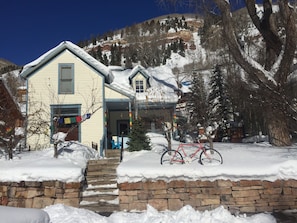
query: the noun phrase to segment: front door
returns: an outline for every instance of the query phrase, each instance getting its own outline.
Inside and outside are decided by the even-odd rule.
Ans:
[[[116,135],[121,136],[128,136],[129,130],[129,121],[127,120],[118,120],[117,125],[117,132],[118,134]]]

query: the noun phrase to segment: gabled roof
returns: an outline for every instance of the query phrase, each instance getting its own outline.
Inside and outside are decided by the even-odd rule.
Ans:
[[[138,104],[141,103],[148,105],[148,103],[153,103],[154,105],[161,104],[164,106],[164,104],[172,104],[177,103],[178,99],[176,92],[178,90],[177,83],[171,69],[165,66],[150,68],[146,69],[139,65],[131,69],[121,69],[118,67],[110,67],[111,70],[115,78],[111,85],[112,86],[134,96]],[[149,80],[149,86],[145,92],[140,93],[136,93],[131,85],[131,81],[135,76],[139,72]]]
[[[63,41],[57,46],[47,52],[35,60],[30,63],[26,64],[23,68],[20,74],[22,77],[27,78],[31,75],[38,69],[65,50],[68,50],[94,69],[104,76],[105,76],[106,82],[110,84],[113,80],[113,76],[109,69],[103,64],[98,61],[86,52],[83,49],[69,41]]]
[[[147,79],[147,83],[150,84],[149,81],[150,76],[146,70],[145,68],[140,65],[138,65],[134,67],[131,72],[129,77],[129,81],[131,84],[131,80],[139,73],[140,73]]]

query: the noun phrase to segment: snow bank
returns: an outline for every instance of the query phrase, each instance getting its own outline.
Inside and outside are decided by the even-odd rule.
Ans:
[[[93,149],[76,142],[65,142],[65,146],[58,150],[58,158],[54,158],[54,148],[49,148],[38,151],[23,152],[19,154],[15,154],[13,160],[6,160],[4,156],[0,156],[0,182],[38,181],[57,180],[63,182],[81,182],[84,178],[84,173],[89,159],[99,159],[100,157],[98,152]]]
[[[0,212],[1,222],[10,223],[49,223],[50,219],[48,213],[43,210],[39,209],[21,208],[2,206],[0,206]]]
[[[268,214],[258,214],[250,216],[242,215],[237,216],[232,214],[227,210],[222,207],[217,208],[211,211],[206,211],[202,212],[194,210],[191,206],[188,205],[175,212],[173,211],[169,211],[159,212],[148,204],[147,210],[143,212],[138,213],[128,212],[117,212],[113,213],[110,217],[106,217],[102,216],[90,211],[66,206],[58,204],[58,205],[49,206],[44,209],[49,215],[52,223],[122,223],[161,223],[178,223],[176,222],[183,223],[194,222],[201,223],[199,222],[228,223],[276,223],[276,221],[272,215]]]

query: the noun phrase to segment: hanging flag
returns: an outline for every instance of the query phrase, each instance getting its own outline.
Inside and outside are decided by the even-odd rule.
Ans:
[[[76,122],[79,123],[82,121],[82,117],[80,116],[76,116]]]
[[[76,123],[76,117],[72,117],[70,118],[71,122],[72,123]]]
[[[82,116],[82,121],[86,121],[85,120],[90,118],[91,116],[91,114],[89,113],[85,114]]]
[[[60,117],[58,121],[59,124],[63,124],[64,122],[64,118]]]
[[[64,118],[64,123],[67,124],[71,124],[71,119],[69,118]]]

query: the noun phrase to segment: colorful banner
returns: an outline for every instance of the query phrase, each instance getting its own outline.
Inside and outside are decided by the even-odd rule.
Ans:
[[[92,114],[88,113],[86,114],[82,115],[84,116],[68,117],[61,117],[58,119],[58,123],[61,124],[72,124],[79,123],[86,120],[86,119],[90,119],[91,115]]]

